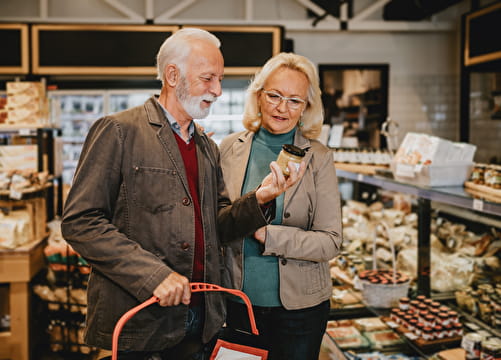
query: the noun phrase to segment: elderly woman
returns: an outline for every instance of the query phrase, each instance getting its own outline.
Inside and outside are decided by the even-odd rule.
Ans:
[[[323,112],[316,68],[308,58],[292,53],[280,53],[269,60],[257,74],[248,88],[243,121],[246,131],[229,135],[220,145],[223,174],[231,199],[235,199],[260,185],[261,180],[269,171],[268,164],[277,158],[284,144],[292,144],[305,152],[306,172],[299,182],[276,199],[275,217],[271,224],[259,229],[251,236],[236,239],[224,247],[226,281],[230,287],[244,290],[252,302],[260,335],[251,345],[269,349],[269,360],[317,360],[321,341],[329,315],[329,300],[332,290],[328,261],[338,254],[342,240],[340,200],[332,152],[314,138],[319,135],[323,120]],[[249,329],[247,313],[243,304],[232,298],[228,301],[227,336],[233,342],[246,342],[238,336]]]

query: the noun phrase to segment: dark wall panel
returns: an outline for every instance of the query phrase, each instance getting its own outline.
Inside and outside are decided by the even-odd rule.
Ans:
[[[0,55],[0,74],[24,74],[28,73],[28,48],[29,50],[28,41],[28,26],[25,24],[0,24],[0,40],[1,44]]]
[[[497,3],[484,9],[479,10],[467,15],[465,21],[465,56],[464,61],[467,66],[484,63],[501,59],[501,43],[499,40],[499,34],[501,34],[501,3]]]
[[[119,31],[80,30],[82,31],[41,31],[39,35],[39,66],[100,66],[104,67],[141,66],[155,66],[155,57],[161,44],[173,32]]]

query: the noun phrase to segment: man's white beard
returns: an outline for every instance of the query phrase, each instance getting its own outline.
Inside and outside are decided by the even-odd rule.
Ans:
[[[176,94],[179,101],[188,115],[194,119],[202,119],[208,116],[210,111],[210,107],[204,108],[200,107],[203,100],[207,101],[214,102],[218,99],[214,96],[209,94],[198,96],[190,96],[188,87],[186,79],[184,76],[181,76],[179,85],[176,89]]]

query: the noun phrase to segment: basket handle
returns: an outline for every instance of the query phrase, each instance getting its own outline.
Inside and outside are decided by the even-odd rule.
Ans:
[[[383,221],[379,222],[383,227],[385,232],[386,232],[390,246],[391,253],[392,257],[393,282],[394,283],[395,283],[396,275],[396,256],[395,247],[392,239],[390,235],[390,230],[388,225]],[[374,233],[373,242],[373,270],[377,270],[376,247],[377,249],[376,240],[377,236]]]
[[[200,292],[217,291],[226,292],[241,298],[246,304],[252,332],[255,335],[259,335],[259,333],[256,326],[255,319],[251,303],[249,299],[245,293],[239,290],[225,288],[217,285],[197,282],[190,283],[191,292]],[[152,297],[126,312],[117,322],[113,331],[112,344],[112,360],[118,360],[118,342],[119,336],[126,322],[132,318],[139,311],[155,303],[159,302],[159,298],[153,295]]]

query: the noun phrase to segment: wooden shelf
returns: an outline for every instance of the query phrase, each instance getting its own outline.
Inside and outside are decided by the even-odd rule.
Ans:
[[[8,283],[9,289],[8,301],[10,310],[11,321],[10,326],[10,332],[0,332],[0,359],[25,360],[29,360],[30,356],[29,328],[30,320],[30,300],[31,296],[30,281],[45,265],[45,260],[43,250],[46,243],[46,238],[42,238],[15,249],[10,250],[0,249],[0,283]]]

